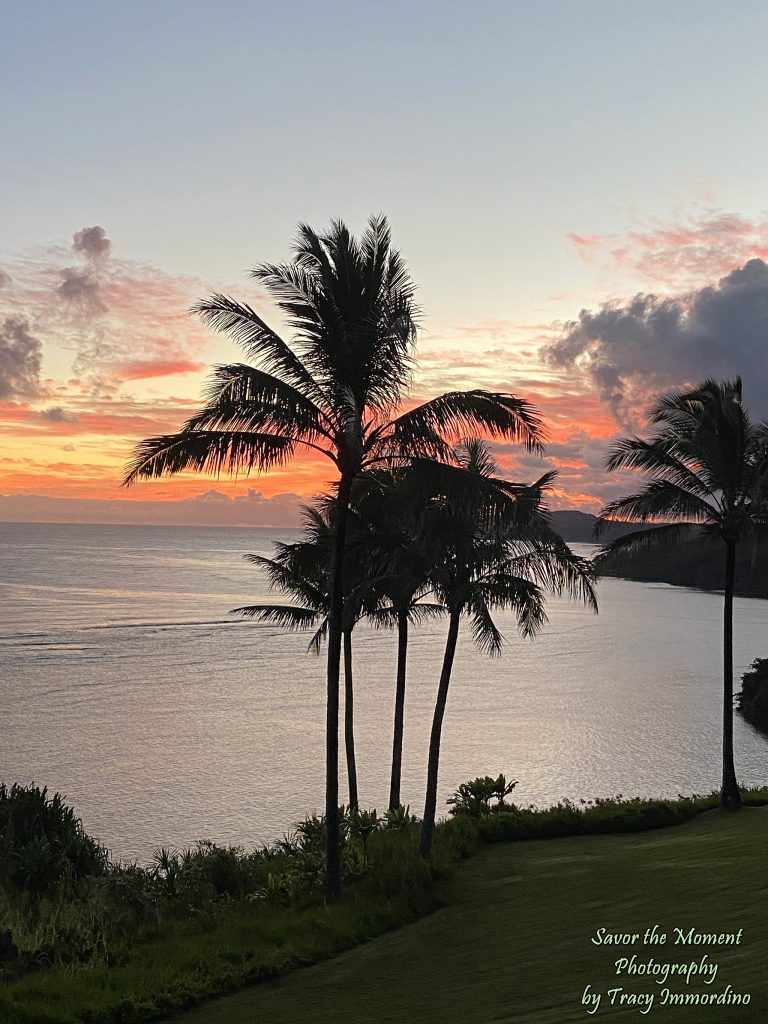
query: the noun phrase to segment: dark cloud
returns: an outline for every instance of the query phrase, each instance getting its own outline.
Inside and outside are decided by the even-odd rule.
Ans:
[[[7,273],[0,269],[0,290],[11,284],[11,277]]]
[[[107,257],[111,249],[111,242],[106,235],[105,229],[99,225],[78,230],[73,237],[73,250],[93,260],[100,260]]]
[[[553,367],[579,369],[611,408],[621,425],[634,425],[658,391],[694,383],[708,377],[743,376],[747,400],[760,415],[768,415],[768,264],[761,259],[752,259],[714,284],[677,297],[665,298],[650,294],[638,294],[626,304],[607,303],[597,311],[582,310],[577,321],[567,323],[560,338],[539,350],[543,360]]]
[[[105,269],[104,264],[111,251],[111,241],[107,238],[105,230],[100,225],[81,229],[74,233],[72,250],[77,254],[84,257],[88,262],[86,266],[62,268],[59,272],[61,276],[61,283],[56,290],[60,296],[77,307],[82,315],[88,317],[99,316],[107,311],[107,306],[102,297],[102,281]]]
[[[0,325],[0,398],[21,397],[35,397],[39,392],[42,349],[40,341],[29,332],[29,324],[24,320],[9,316]]]
[[[100,285],[88,268],[71,268],[64,268],[60,271],[62,280],[57,290],[58,294],[68,301],[79,304],[84,310],[91,314],[98,314],[106,311],[106,307],[100,296]]]
[[[78,422],[78,417],[67,411],[61,406],[55,406],[40,412],[39,415],[43,418],[51,422],[58,423],[74,423]]]

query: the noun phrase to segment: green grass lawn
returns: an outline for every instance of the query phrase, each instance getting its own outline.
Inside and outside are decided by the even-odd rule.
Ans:
[[[323,963],[221,999],[174,1018],[180,1024],[375,1024],[392,1021],[401,1024],[502,1024],[506,1022],[562,1024],[573,1021],[653,1020],[765,1024],[768,1018],[768,808],[746,808],[736,816],[714,811],[678,827],[630,835],[581,837],[501,844],[484,848],[458,869],[445,891],[447,905],[430,916]],[[635,953],[639,961],[698,962],[705,955],[720,966],[712,984],[672,977],[667,985],[672,992],[723,992],[727,986],[752,995],[750,1005],[659,1005],[664,986],[647,977],[616,977],[614,960]],[[673,945],[674,927],[711,932],[744,932],[741,945],[715,946]],[[654,1004],[645,1016],[638,1006],[608,1006],[607,989],[621,986],[625,993],[654,993]],[[589,940],[599,927],[642,934],[634,946],[593,945]],[[656,923],[669,936],[666,946],[642,945],[643,931]],[[590,1016],[581,999],[587,984],[603,995],[598,1011]]]

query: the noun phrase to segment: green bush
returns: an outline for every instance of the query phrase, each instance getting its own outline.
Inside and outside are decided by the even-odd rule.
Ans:
[[[86,834],[80,821],[58,792],[50,799],[46,788],[0,785],[0,887],[6,891],[45,893],[61,882],[77,881],[85,877],[106,874],[108,866],[108,852],[95,840]]]
[[[514,789],[518,784],[517,780],[507,783],[505,775],[500,774],[496,779],[489,776],[479,777],[459,786],[458,790],[446,801],[450,806],[450,815],[467,814],[473,817],[483,817],[490,813],[498,813],[508,808],[505,799]]]
[[[110,864],[106,850],[85,832],[79,819],[58,793],[49,799],[46,788],[0,785],[0,978],[16,978],[28,973],[97,960],[108,961],[113,955],[114,945],[133,932],[154,913],[154,895],[151,876],[140,868]]]

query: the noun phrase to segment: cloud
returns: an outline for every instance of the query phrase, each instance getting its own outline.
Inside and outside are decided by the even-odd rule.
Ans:
[[[635,428],[641,415],[660,391],[692,384],[709,376],[719,378],[741,375],[744,380],[746,399],[760,416],[768,414],[768,263],[756,257],[723,277],[716,283],[671,298],[641,293],[625,303],[606,303],[596,311],[582,310],[577,320],[566,324],[561,336],[539,350],[545,363],[554,368],[574,370],[586,379],[610,408],[621,426]]]
[[[67,301],[80,304],[84,310],[92,314],[106,313],[107,308],[100,296],[100,283],[93,278],[90,269],[67,267],[60,271],[62,280],[57,290],[58,294]]]
[[[127,382],[196,371],[204,365],[198,358],[214,340],[210,332],[188,313],[192,302],[203,293],[222,289],[222,282],[203,282],[195,278],[170,274],[151,264],[124,258],[116,251],[103,226],[97,225],[76,230],[71,246],[54,245],[38,249],[10,261],[0,280],[0,323],[4,316],[22,316],[47,353],[54,354],[57,368],[69,358],[68,377],[79,380],[79,388],[93,399],[113,393]]]
[[[104,228],[100,226],[87,227],[75,232],[73,239],[73,250],[84,255],[89,259],[96,261],[106,258],[110,252],[112,243],[107,237]]]
[[[30,333],[29,324],[23,319],[8,316],[0,326],[0,398],[4,399],[15,396],[34,397],[40,392],[40,376],[42,356],[42,347],[40,341]]]
[[[53,423],[75,423],[79,421],[77,417],[60,406],[56,406],[42,411],[38,415]]]
[[[688,214],[675,221],[654,219],[641,223],[622,235],[586,235],[571,233],[568,237],[585,263],[593,269],[602,264],[629,271],[634,280],[641,279],[659,290],[678,290],[688,287],[697,287],[708,280],[721,276],[752,258],[768,259],[768,221],[747,218],[737,214],[710,209],[694,214]]]
[[[111,242],[107,237],[104,229],[101,225],[82,229],[74,233],[72,249],[75,254],[83,257],[88,261],[85,267],[65,267],[60,270],[61,282],[57,289],[57,294],[68,302],[78,304],[85,316],[97,316],[107,311],[107,306],[101,296],[102,278],[102,271],[111,252]]]
[[[40,411],[25,403],[0,402],[0,433],[16,434],[33,430],[53,433],[60,436],[78,434],[99,435],[103,441],[110,437],[128,438],[175,432],[199,405],[197,400],[174,399],[152,402],[122,400],[105,400],[95,405],[88,397],[70,402],[68,407],[56,406]],[[127,458],[128,447],[126,443],[125,454]]]

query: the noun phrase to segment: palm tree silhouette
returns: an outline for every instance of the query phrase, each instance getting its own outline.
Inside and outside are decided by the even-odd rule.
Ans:
[[[430,737],[425,808],[418,852],[425,858],[430,853],[435,823],[441,734],[461,620],[464,615],[470,619],[473,639],[481,651],[492,656],[500,654],[505,641],[492,616],[495,610],[511,609],[521,636],[534,636],[546,622],[545,593],[567,593],[597,610],[590,563],[573,554],[549,523],[542,495],[557,474],[549,473],[532,485],[511,484],[498,477],[498,469],[487,445],[472,439],[456,447],[457,473],[448,467],[424,467],[435,483],[440,474],[444,480],[421,520],[425,546],[430,550],[430,581],[433,592],[448,609],[449,625]]]
[[[272,604],[249,605],[233,609],[232,613],[255,619],[260,622],[270,622],[291,630],[303,630],[317,625],[307,649],[319,655],[323,641],[327,635],[331,600],[329,574],[330,559],[334,541],[334,531],[331,523],[332,503],[324,496],[313,506],[304,506],[302,510],[306,539],[292,543],[276,542],[274,559],[259,555],[245,555],[247,560],[262,569],[272,587],[299,601],[298,605]],[[357,622],[366,615],[374,615],[376,608],[376,598],[371,589],[361,587],[364,581],[363,564],[346,558],[344,572],[344,602],[342,624],[345,702],[344,728],[350,811],[357,811],[359,806],[354,733],[354,703],[352,649],[352,633]]]
[[[401,788],[408,645],[410,626],[441,615],[446,611],[442,605],[422,600],[429,591],[429,567],[425,551],[421,549],[416,535],[418,516],[423,509],[423,501],[415,501],[413,489],[408,486],[409,477],[415,470],[413,466],[394,469],[381,469],[370,472],[360,479],[354,495],[354,510],[358,528],[350,550],[367,568],[370,592],[379,598],[379,603],[367,610],[367,617],[374,626],[394,629],[397,633],[397,656],[392,753],[388,807],[393,812],[401,805]]]
[[[401,255],[393,249],[386,217],[372,217],[358,242],[339,220],[323,235],[301,224],[290,263],[258,265],[250,274],[273,295],[293,335],[289,344],[248,305],[217,293],[194,307],[205,323],[240,344],[252,362],[216,366],[210,382],[205,407],[175,434],[147,439],[136,447],[124,483],[191,470],[210,473],[264,471],[287,463],[299,449],[320,454],[333,464],[336,474],[334,512],[335,541],[330,574],[331,603],[328,618],[325,817],[327,842],[325,890],[328,901],[339,900],[342,888],[338,778],[339,679],[342,641],[343,571],[350,492],[356,477],[369,466],[413,456],[439,457],[446,451],[445,432],[473,429],[524,442],[530,450],[542,447],[541,421],[529,404],[515,396],[477,390],[449,393],[394,416],[410,385],[418,314],[414,299],[414,286]]]
[[[633,469],[646,473],[649,479],[643,490],[608,503],[601,511],[599,529],[610,521],[666,522],[618,539],[604,549],[605,555],[617,549],[639,549],[656,543],[674,542],[690,532],[695,524],[724,543],[723,690],[723,752],[721,802],[725,809],[738,809],[742,802],[735,771],[733,744],[733,596],[737,545],[768,526],[768,423],[754,426],[742,402],[742,383],[739,377],[733,380],[707,380],[691,390],[662,395],[651,414],[650,422],[660,428],[648,441],[637,437],[622,438],[612,445],[607,461],[608,470]]]

